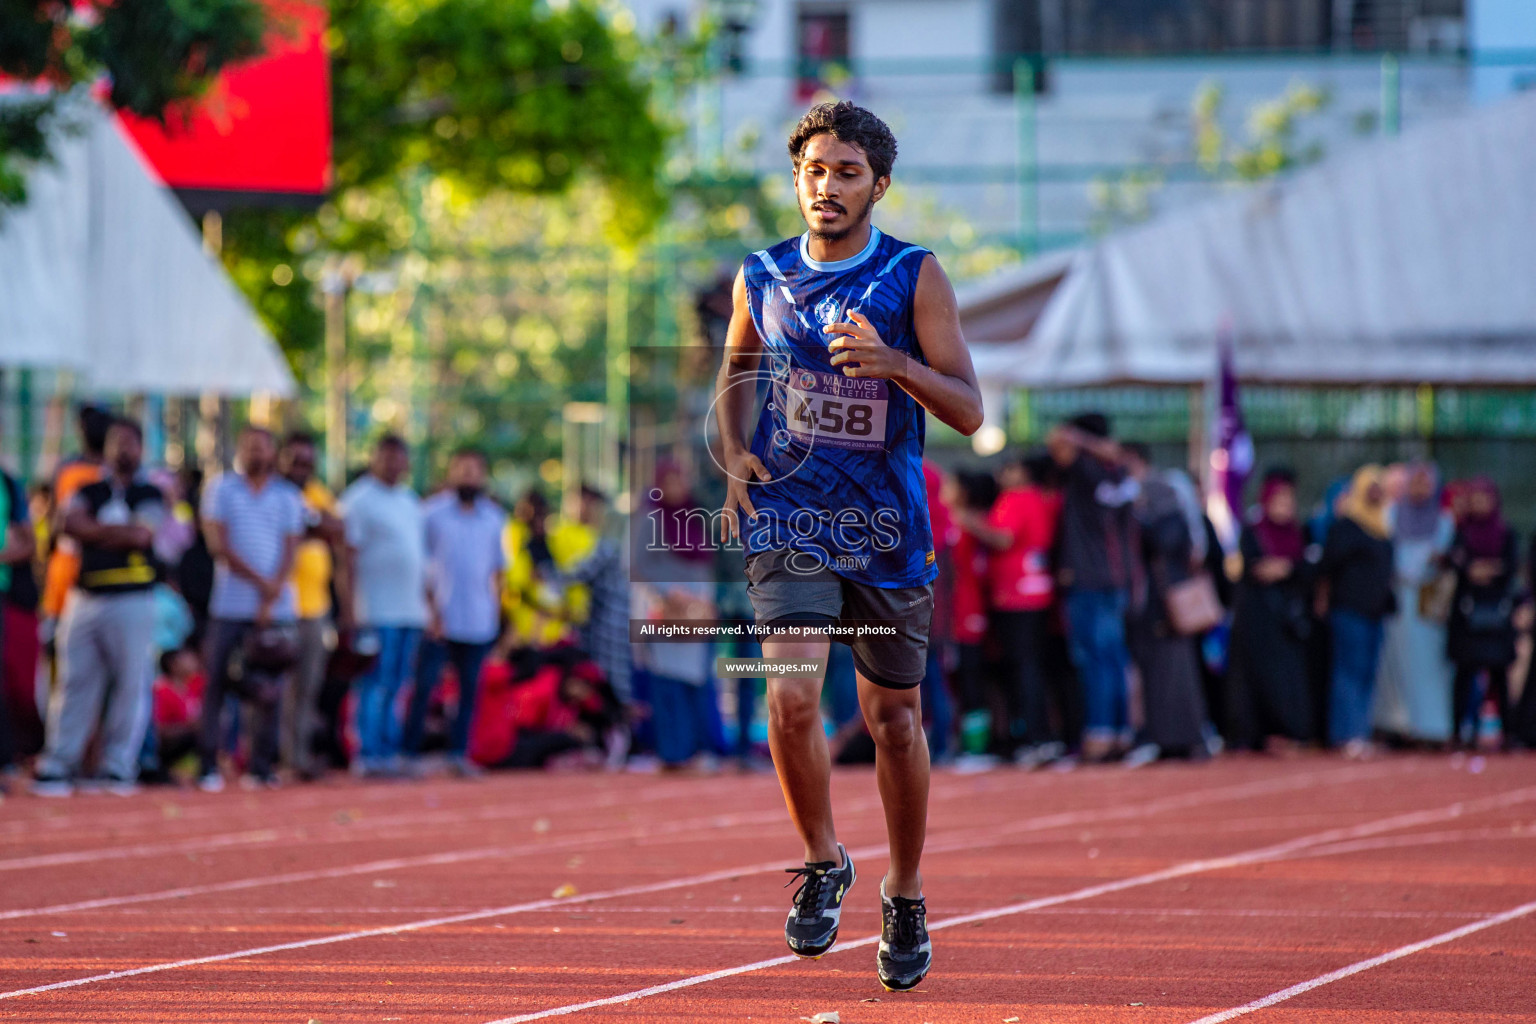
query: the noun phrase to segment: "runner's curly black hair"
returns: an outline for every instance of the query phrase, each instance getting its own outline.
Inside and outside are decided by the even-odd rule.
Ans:
[[[801,118],[789,137],[788,147],[794,166],[798,172],[806,144],[815,136],[826,133],[843,142],[859,146],[863,150],[876,179],[890,175],[897,155],[897,142],[889,127],[877,115],[844,99],[839,102],[827,102],[815,105]]]

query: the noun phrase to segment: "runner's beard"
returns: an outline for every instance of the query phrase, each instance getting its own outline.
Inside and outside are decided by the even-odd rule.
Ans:
[[[824,231],[816,229],[814,217],[802,214],[810,230],[810,236],[817,241],[828,242],[835,242],[840,241],[849,236],[855,228],[867,221],[871,213],[874,202],[874,197],[872,191],[859,215],[851,220],[848,227],[835,231]],[[814,214],[814,205],[811,213]]]

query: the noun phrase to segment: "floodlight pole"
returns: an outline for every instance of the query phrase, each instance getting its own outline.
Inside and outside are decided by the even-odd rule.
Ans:
[[[1014,62],[1013,71],[1014,96],[1017,115],[1017,161],[1019,232],[1018,247],[1022,257],[1027,258],[1038,250],[1038,214],[1037,191],[1038,165],[1036,147],[1036,102],[1034,64],[1031,59],[1020,57]]]
[[[327,485],[338,492],[345,487],[348,458],[347,391],[347,303],[355,278],[355,269],[350,261],[333,256],[324,270],[321,285],[324,299],[325,387],[325,474]]]

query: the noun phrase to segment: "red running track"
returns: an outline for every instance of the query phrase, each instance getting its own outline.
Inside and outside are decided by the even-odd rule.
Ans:
[[[937,959],[931,978],[914,993],[884,993],[872,972],[884,830],[870,772],[840,772],[834,784],[841,834],[860,866],[836,951],[817,963],[788,959],[781,938],[789,894],[779,886],[799,853],[772,777],[523,776],[405,785],[332,784],[260,794],[147,793],[136,798],[10,799],[0,813],[0,1021],[245,1022],[797,1021],[835,1012],[844,1024],[1312,1022],[1439,1024],[1536,1021],[1536,758],[1491,759],[1480,773],[1444,758],[1414,757],[1351,765],[1320,757],[1292,761],[1228,760],[1212,766],[1041,773],[936,774],[925,880]]]

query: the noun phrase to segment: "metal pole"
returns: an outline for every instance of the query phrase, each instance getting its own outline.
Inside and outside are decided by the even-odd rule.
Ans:
[[[430,263],[424,258],[421,262],[423,274],[417,282],[410,317],[412,332],[407,438],[412,452],[412,472],[413,484],[418,493],[424,492],[428,480],[430,428],[431,419],[429,405],[433,397],[437,367],[430,350],[424,304],[431,295],[431,285],[426,276],[430,271]],[[424,172],[417,172],[413,177],[409,192],[411,216],[413,227],[409,249],[416,253],[424,253],[429,238],[424,223],[426,177]]]
[[[18,427],[18,467],[23,478],[28,480],[37,468],[33,465],[35,442],[35,432],[33,400],[33,370],[23,367],[18,374],[18,389],[17,400],[19,420]]]
[[[337,493],[345,487],[348,456],[347,392],[347,301],[352,282],[342,261],[333,258],[322,279],[322,290],[324,298],[325,382],[326,482]]]
[[[1027,258],[1037,249],[1038,225],[1038,166],[1036,146],[1035,92],[1033,62],[1025,57],[1015,61],[1013,71],[1015,104],[1017,115],[1017,160],[1019,231],[1018,247],[1021,255]]]
[[[607,440],[613,452],[610,458],[615,471],[611,484],[616,491],[624,485],[617,455],[618,447],[627,433],[629,361],[629,269],[624,257],[615,257],[610,264],[607,297],[606,363],[605,402],[612,427]]]
[[[1384,132],[1389,136],[1395,136],[1399,134],[1401,126],[1401,81],[1400,64],[1395,54],[1387,53],[1381,57],[1381,119]]]
[[[200,398],[199,419],[196,446],[200,462],[206,477],[212,477],[223,470],[225,464],[227,404],[221,395],[206,391]],[[205,251],[215,259],[219,259],[222,251],[222,217],[218,210],[208,210],[202,218],[202,235]]]

